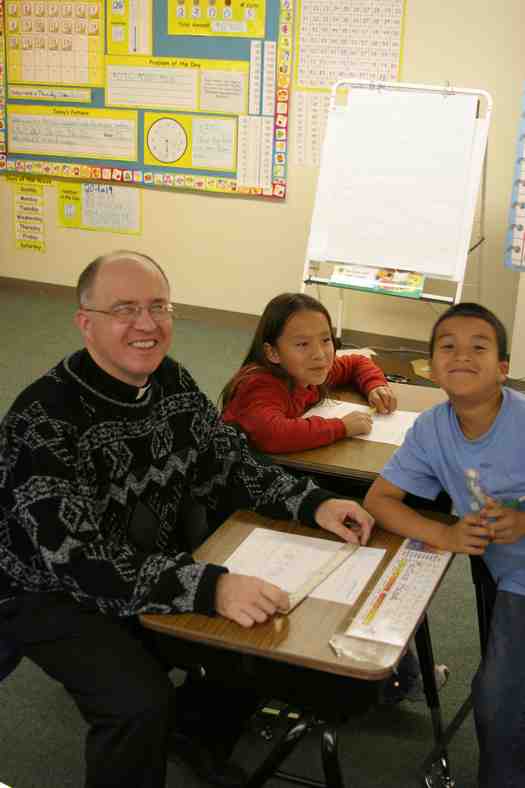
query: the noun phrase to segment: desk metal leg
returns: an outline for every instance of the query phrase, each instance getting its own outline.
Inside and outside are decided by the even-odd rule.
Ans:
[[[338,746],[337,731],[335,727],[329,724],[323,726],[321,733],[321,748],[323,765],[327,788],[344,788],[344,783],[340,767],[338,755]]]
[[[443,723],[438,692],[435,679],[434,664],[435,664],[427,616],[426,615],[416,633],[415,638],[423,679],[424,688],[428,706],[430,710],[433,728],[435,745],[434,751],[439,753],[438,757],[431,765],[430,771],[426,774],[424,783],[427,788],[454,788],[455,782],[450,774],[448,758],[443,732]]]
[[[312,714],[305,715],[292,725],[263,762],[249,779],[246,784],[246,788],[260,788],[266,781],[272,777],[313,788],[345,788],[338,756],[338,741],[336,724],[332,723],[321,722]],[[280,765],[309,730],[321,726],[321,752],[325,782],[313,778],[279,770]]]
[[[440,762],[442,748],[447,746],[470,712],[472,708],[472,700],[470,694],[452,720],[444,732],[440,743],[436,745],[423,762],[423,772],[426,774],[432,770],[433,765]],[[433,783],[426,783],[431,786]]]
[[[260,788],[270,777],[274,776],[280,765],[292,751],[296,745],[308,731],[313,723],[313,715],[307,715],[299,720],[291,726],[287,732],[270,753],[265,760],[256,770],[246,783],[246,788]]]

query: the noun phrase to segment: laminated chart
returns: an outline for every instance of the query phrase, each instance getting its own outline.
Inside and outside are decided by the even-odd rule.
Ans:
[[[399,77],[405,0],[298,0],[294,73],[295,95],[295,113],[294,136],[295,163],[302,166],[319,166],[329,104],[331,87],[338,80],[364,79],[374,81],[396,81]]]
[[[291,0],[109,0],[42,2],[0,1],[0,166],[4,171],[93,181],[118,182],[142,186],[206,191],[278,198],[285,198],[288,149],[288,112],[291,74],[293,9]]]
[[[263,38],[265,31],[265,14],[266,0],[211,0],[177,0],[170,4],[168,28],[169,33],[182,35],[227,36],[239,36],[257,38]]]
[[[60,227],[99,231],[107,231],[128,234],[140,234],[142,227],[142,194],[140,190],[127,188],[119,185],[102,183],[60,183],[58,189],[58,219]]]
[[[16,243],[16,248],[28,250],[35,252],[45,252],[44,186],[51,185],[51,178],[32,178],[25,176],[18,176],[10,175],[8,177],[13,189],[13,219]]]
[[[0,0],[0,171],[4,170],[6,165],[6,126],[5,103],[6,90],[5,67],[5,47],[4,24],[4,0]]]
[[[515,270],[525,271],[525,91],[522,98],[522,103],[513,178],[508,227],[506,235],[504,261],[506,266]]]

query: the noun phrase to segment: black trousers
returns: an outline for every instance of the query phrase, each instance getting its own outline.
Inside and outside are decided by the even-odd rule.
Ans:
[[[85,788],[164,788],[169,734],[175,726],[186,734],[202,736],[206,744],[221,730],[227,756],[240,732],[243,720],[255,710],[259,697],[248,687],[236,692],[221,685],[220,677],[205,679],[190,676],[182,687],[176,690],[167,673],[175,665],[187,669],[192,667],[177,660],[177,640],[143,629],[137,618],[121,619],[84,608],[63,593],[47,594],[26,594],[3,605],[0,616],[0,633],[12,638],[19,644],[22,653],[65,687],[89,725],[85,753],[86,767]],[[228,670],[235,670],[233,654],[229,656]]]

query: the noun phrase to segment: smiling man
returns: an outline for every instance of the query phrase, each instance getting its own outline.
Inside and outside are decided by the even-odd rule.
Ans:
[[[330,530],[346,541],[357,541],[356,532],[345,525],[347,518],[359,525],[360,541],[366,544],[374,521],[356,502],[335,499],[308,479],[297,480],[250,452],[246,438],[224,423],[185,369],[168,357],[174,312],[167,278],[156,262],[144,255],[122,250],[94,260],[79,277],[77,323],[86,347],[68,357],[21,393],[0,425],[0,636],[15,642],[21,652],[68,689],[89,726],[86,747],[86,788],[164,788],[168,747],[209,782],[223,786],[241,785],[244,776],[228,759],[242,723],[258,698],[253,687],[239,694],[222,687],[220,679],[192,677],[176,692],[166,672],[179,662],[178,644],[139,627],[138,614],[193,612],[223,616],[245,627],[261,623],[288,607],[288,597],[280,588],[256,578],[229,573],[224,567],[194,561],[187,549],[187,526],[180,515],[183,501],[190,499],[221,511],[247,508],[275,518],[295,519]],[[226,668],[236,675],[238,669],[231,654]]]
[[[504,386],[508,369],[506,331],[498,318],[482,305],[462,303],[449,308],[435,324],[430,343],[432,379],[449,395],[449,402],[438,405],[419,416],[400,447],[370,489],[363,503],[384,527],[404,536],[423,540],[436,547],[458,553],[482,556],[498,586],[486,654],[473,682],[473,701],[480,752],[478,788],[512,788],[525,785],[525,661],[523,657],[523,643],[525,639],[525,470],[523,440],[525,425],[525,396]],[[408,507],[403,500],[407,492],[433,500],[443,488],[452,499],[459,520],[450,527],[424,517]]]

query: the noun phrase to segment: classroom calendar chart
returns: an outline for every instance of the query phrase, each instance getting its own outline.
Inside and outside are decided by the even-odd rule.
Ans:
[[[0,0],[0,168],[8,172],[173,189],[187,189],[283,199],[287,194],[288,120],[293,41],[293,0],[78,0],[49,2]]]
[[[45,252],[44,186],[50,185],[51,180],[46,178],[30,178],[26,176],[18,176],[10,175],[8,178],[13,190],[13,213],[14,233],[17,249],[35,252]]]
[[[507,267],[520,271],[525,271],[525,90],[523,91],[522,101],[512,185],[511,202],[509,213],[509,221],[506,235],[504,261]]]

